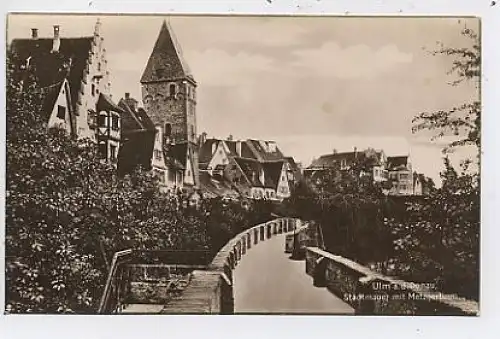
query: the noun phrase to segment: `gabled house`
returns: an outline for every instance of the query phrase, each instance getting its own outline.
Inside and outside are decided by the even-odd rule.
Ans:
[[[356,163],[362,166],[361,174],[370,175],[375,182],[386,182],[391,185],[389,189],[384,189],[385,193],[391,195],[417,195],[422,194],[422,177],[413,174],[409,155],[401,156],[386,156],[382,150],[376,150],[369,148],[359,153],[355,148],[354,152],[344,152],[340,153],[335,151],[331,154],[323,155],[320,158],[313,160],[310,166],[304,170],[304,177],[313,182],[316,175],[326,170],[333,169],[348,170]]]
[[[432,179],[428,177],[421,173],[413,172],[413,195],[429,195],[433,188],[434,190],[435,185]]]
[[[338,169],[344,171],[351,169],[353,165],[362,162],[367,156],[366,152],[364,151],[359,152],[355,147],[353,152],[338,152],[334,149],[333,153],[320,156],[319,158],[312,161],[311,165],[304,169],[304,177],[309,180],[314,180],[317,174],[327,170]]]
[[[288,165],[287,172],[288,179],[290,186],[290,188],[297,184],[303,179],[302,169],[301,168],[300,164],[296,163],[293,157],[285,157],[285,159]]]
[[[173,152],[172,147],[175,145],[166,144],[164,130],[160,127],[156,126],[154,128],[156,132],[154,141],[152,163],[152,167],[159,180],[161,191],[177,191],[183,188],[186,163],[181,161],[186,158],[179,155],[176,157],[171,155]]]
[[[234,140],[230,137],[226,140],[216,139],[205,139],[203,134],[200,145],[200,171],[206,172],[212,175],[222,175],[234,185],[238,186],[238,191],[246,197],[261,199],[282,199],[290,196],[292,186],[300,180],[300,170],[292,157],[285,157],[274,142],[254,140]]]
[[[69,82],[66,78],[59,82],[40,89],[42,100],[42,114],[46,114],[48,117],[48,128],[59,128],[65,130],[68,135],[73,136],[76,134],[75,117],[72,111]]]
[[[27,39],[14,39],[10,45],[10,49],[16,58],[23,61],[19,68],[19,72],[32,71],[36,78],[38,87],[43,97],[43,109],[50,127],[61,126],[74,137],[81,139],[87,138],[99,144],[99,148],[105,158],[110,159],[116,156],[119,145],[121,110],[112,101],[110,94],[110,80],[104,43],[104,39],[100,36],[100,22],[97,21],[94,32],[92,36],[70,38],[60,37],[60,25],[54,25],[53,36],[49,38],[42,38],[38,36],[38,30],[33,27],[31,38]]]
[[[275,198],[269,192],[272,188],[272,184],[269,177],[268,179],[265,175],[264,168],[261,163],[255,160],[236,157],[234,160],[243,174],[242,176],[249,185],[249,190],[247,194],[248,197],[256,199],[262,199],[266,198],[266,191],[268,196]]]
[[[413,188],[413,173],[409,155],[407,156],[397,156],[387,157],[387,168],[389,180],[392,182],[392,187],[389,191],[390,195],[414,195]]]

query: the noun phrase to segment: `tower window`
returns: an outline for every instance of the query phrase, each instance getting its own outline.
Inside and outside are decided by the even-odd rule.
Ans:
[[[92,84],[91,87],[91,93],[93,97],[95,94],[96,88],[95,84]]]
[[[166,123],[165,126],[165,135],[166,137],[170,137],[172,133],[172,125],[170,123]]]
[[[169,95],[171,96],[175,96],[176,94],[176,85],[174,84],[170,84],[169,87]]]

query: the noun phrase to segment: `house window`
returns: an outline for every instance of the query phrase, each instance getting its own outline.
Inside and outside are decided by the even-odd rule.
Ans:
[[[119,130],[119,117],[115,115],[112,115],[111,118],[112,129],[116,131],[117,130]]]
[[[95,96],[95,91],[96,89],[95,84],[91,84],[91,95],[94,96]]]
[[[114,145],[110,145],[110,158],[111,160],[115,160],[117,158],[117,154],[116,153],[117,147]]]
[[[174,96],[176,95],[176,85],[174,84],[170,84],[169,87],[169,96],[173,97]]]
[[[101,127],[106,127],[106,115],[104,114],[100,114],[98,118],[98,126]]]
[[[64,120],[66,115],[66,108],[63,106],[62,105],[58,105],[57,117]]]
[[[403,184],[400,185],[400,190],[404,191],[407,190],[407,185]]]
[[[401,173],[400,176],[400,180],[407,180],[408,178],[408,174],[406,173]]]
[[[87,120],[89,127],[93,127],[94,126],[96,121],[95,122],[96,116],[96,112],[92,110],[88,110],[87,116]]]
[[[99,150],[99,155],[101,159],[106,159],[107,157],[107,144],[105,143],[100,143],[99,145],[98,152]]]

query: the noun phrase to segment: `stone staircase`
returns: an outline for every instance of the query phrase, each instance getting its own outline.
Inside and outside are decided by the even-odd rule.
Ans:
[[[125,292],[120,301],[120,305],[118,309],[118,313],[161,313],[165,305],[179,298],[184,290],[189,284],[191,280],[191,273],[196,267],[188,265],[145,264],[130,264],[126,266],[128,281]]]

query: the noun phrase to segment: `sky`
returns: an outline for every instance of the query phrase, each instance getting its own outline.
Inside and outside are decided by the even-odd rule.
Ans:
[[[307,165],[316,158],[335,149],[340,152],[371,147],[384,150],[387,155],[410,155],[414,169],[432,178],[439,184],[439,173],[442,169],[442,142],[431,142],[429,133],[411,134],[412,118],[421,112],[445,109],[480,98],[476,84],[467,83],[457,86],[449,85],[455,78],[447,72],[454,61],[450,57],[431,55],[440,42],[451,47],[464,47],[471,43],[459,33],[466,26],[478,31],[479,21],[473,18],[345,17],[290,17],[123,16],[99,16],[102,23],[101,31],[107,51],[113,98],[117,101],[127,92],[139,100],[141,96],[140,79],[164,19],[168,19],[181,46],[183,55],[198,84],[198,101],[197,106],[198,132],[206,131],[209,137],[260,138],[276,141],[284,153]],[[14,15],[8,18],[8,42],[13,38],[29,38],[32,28],[38,28],[40,37],[52,36],[52,25],[59,23],[62,37],[92,35],[97,16]]]

